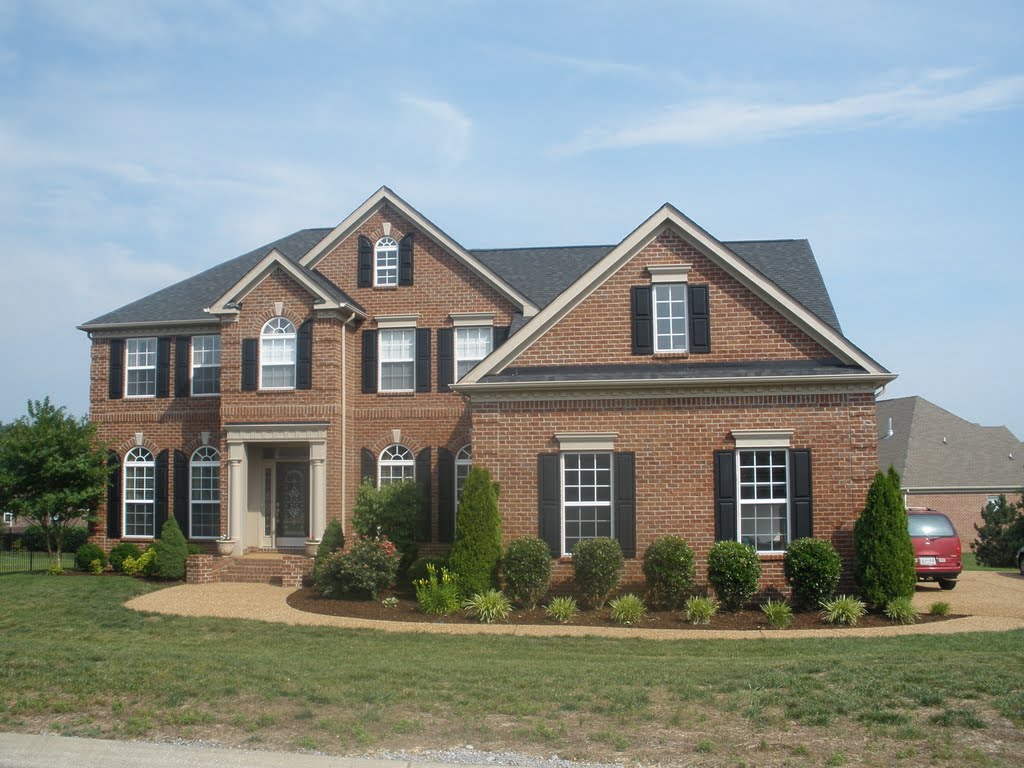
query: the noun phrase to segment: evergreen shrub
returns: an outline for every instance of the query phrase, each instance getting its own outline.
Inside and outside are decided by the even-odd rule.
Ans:
[[[109,554],[109,561],[114,571],[119,572],[124,572],[123,564],[124,560],[129,557],[137,559],[141,556],[141,549],[136,545],[129,542],[122,542],[113,546]]]
[[[107,557],[103,550],[97,544],[87,543],[80,546],[75,555],[75,565],[78,570],[87,571],[92,571],[92,561],[99,560],[101,565],[105,565],[107,561]]]
[[[551,567],[551,553],[547,543],[537,537],[527,537],[511,540],[505,549],[502,560],[502,569],[506,591],[513,600],[530,608],[534,608],[547,592],[549,586]]]
[[[981,513],[983,524],[974,526],[978,537],[970,544],[980,564],[990,567],[1016,567],[1016,554],[1024,544],[1024,490],[1019,502],[1012,502],[1001,494],[997,502],[986,504]]]
[[[832,544],[827,540],[807,537],[791,542],[785,554],[783,564],[785,579],[792,589],[794,601],[800,606],[813,609],[817,607],[821,602],[834,596],[840,580],[842,567],[840,556]]]
[[[449,555],[448,564],[457,577],[463,595],[467,597],[493,589],[496,585],[501,552],[501,524],[498,507],[499,487],[490,478],[489,472],[483,467],[474,466],[469,472],[464,482],[457,515],[457,528],[456,537]]]
[[[917,582],[914,552],[908,529],[908,518],[901,493],[899,475],[891,468],[889,474],[877,472],[867,495],[865,507],[854,526],[855,574],[861,597],[870,605],[883,606],[895,598],[912,596]]]
[[[710,548],[708,558],[708,578],[713,587],[723,608],[728,611],[737,611],[750,601],[757,589],[761,573],[760,561],[754,549],[737,541],[719,541]]]
[[[188,554],[188,546],[186,540],[174,518],[169,518],[164,525],[159,539],[154,542],[151,548],[155,553],[151,572],[146,573],[161,579],[180,580],[185,577],[185,566]]]
[[[655,604],[668,609],[675,609],[693,589],[694,577],[694,553],[685,540],[677,536],[664,536],[655,540],[645,551],[643,561],[643,570],[649,590],[651,599]]]
[[[594,538],[580,540],[573,549],[572,560],[575,581],[580,592],[588,603],[595,608],[601,608],[621,582],[621,573],[624,566],[624,557],[618,540],[607,538]]]

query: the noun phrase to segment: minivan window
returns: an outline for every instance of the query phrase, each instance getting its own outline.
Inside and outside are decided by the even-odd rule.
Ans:
[[[936,514],[913,514],[909,516],[909,531],[911,537],[951,537],[956,535],[953,527],[946,515]]]

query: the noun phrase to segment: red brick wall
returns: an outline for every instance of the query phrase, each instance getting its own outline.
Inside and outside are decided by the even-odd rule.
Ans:
[[[631,286],[651,284],[647,265],[692,264],[688,279],[691,284],[707,284],[709,288],[711,335],[711,353],[691,356],[694,362],[821,359],[832,356],[805,333],[674,233],[665,232],[649,244],[515,360],[512,366],[672,362],[679,363],[681,355],[636,356],[632,354],[630,312]]]

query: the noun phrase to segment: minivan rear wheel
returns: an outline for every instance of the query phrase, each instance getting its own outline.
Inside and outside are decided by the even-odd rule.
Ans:
[[[957,580],[938,579],[938,584],[942,590],[951,590],[955,588],[957,584]]]

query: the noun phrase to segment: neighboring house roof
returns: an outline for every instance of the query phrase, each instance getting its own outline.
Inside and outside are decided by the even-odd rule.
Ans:
[[[940,490],[1014,491],[1024,486],[1024,445],[1004,426],[986,427],[963,419],[919,396],[879,401],[877,411],[879,438],[879,468],[885,470],[892,466],[900,473],[903,488],[912,491]],[[893,437],[882,439],[888,430],[890,417],[892,422]]]

